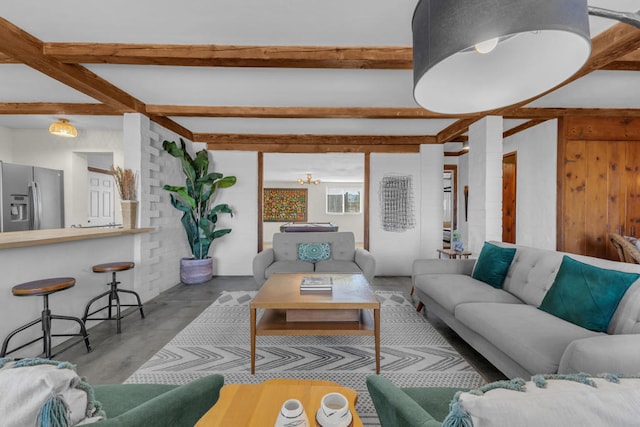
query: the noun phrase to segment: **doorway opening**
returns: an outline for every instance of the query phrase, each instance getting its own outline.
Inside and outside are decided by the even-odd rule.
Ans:
[[[315,153],[311,154],[293,153],[264,153],[262,157],[262,174],[261,199],[259,238],[263,248],[271,247],[273,235],[280,232],[280,227],[291,222],[330,223],[336,226],[339,231],[350,231],[354,233],[357,246],[364,247],[366,239],[365,235],[366,211],[365,155],[361,153]],[[285,194],[280,202],[265,200],[268,193]],[[294,200],[291,207],[285,197],[288,192]],[[300,201],[304,199],[304,206],[295,206],[295,200]],[[311,179],[307,180],[307,174],[311,174]]]
[[[445,165],[443,175],[443,249],[447,249],[450,248],[453,230],[454,232],[457,228],[457,166],[453,165]]]

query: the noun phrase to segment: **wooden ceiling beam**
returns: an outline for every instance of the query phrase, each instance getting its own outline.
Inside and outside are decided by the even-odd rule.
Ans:
[[[262,118],[355,118],[378,119],[443,119],[460,118],[460,115],[443,114],[435,113],[416,107],[286,107],[266,106],[262,107],[244,106],[193,106],[171,105],[147,105],[146,111],[151,114],[156,114],[168,116],[207,117],[239,117]]]
[[[12,57],[2,52],[0,52],[0,64],[14,64],[21,63]]]
[[[547,121],[547,119],[533,119],[535,120],[530,120],[515,127],[503,132],[503,139],[511,136],[530,128]]]
[[[603,117],[640,117],[640,109],[612,108],[533,108],[521,107],[505,114],[504,119],[550,119],[568,116],[580,116]]]
[[[315,68],[380,69],[412,69],[412,48],[404,46],[395,47],[391,46],[266,46],[143,44],[101,43],[45,43],[43,53],[65,63],[97,63],[184,66],[233,67]]]
[[[607,64],[600,69],[604,70],[619,70],[636,71],[640,71],[640,49],[636,49],[636,50],[617,59]]]
[[[104,104],[88,103],[55,103],[39,102],[37,103],[0,103],[0,114],[6,115],[15,114],[26,115],[49,114],[82,115],[103,115],[107,116],[122,115],[125,111],[115,109],[112,107]]]
[[[437,134],[436,139],[438,143],[442,143],[451,142],[460,137],[464,133],[468,131],[469,126],[482,118],[484,116],[478,115],[471,118],[463,119],[457,121],[446,128]]]
[[[167,117],[156,115],[148,115],[149,119],[154,122],[166,128],[191,141],[194,141],[194,135],[192,131],[188,129],[176,122]]]
[[[419,108],[363,107],[249,107],[155,105],[146,105],[146,114],[157,116],[238,118],[336,118],[389,119],[442,119],[459,118],[460,116],[438,114]],[[92,103],[73,103],[28,102],[24,103],[0,103],[0,114],[62,114],[85,115],[120,115],[126,112],[104,104]],[[504,119],[551,119],[566,116],[620,117],[640,117],[640,109],[614,108],[530,108],[522,107],[505,114]],[[464,142],[467,136],[459,136],[449,142]]]
[[[226,133],[193,133],[193,142],[203,142],[208,144],[229,145],[266,145],[273,144],[305,146],[306,145],[320,145],[324,146],[331,145],[339,146],[358,145],[365,145],[369,146],[382,145],[395,145],[402,146],[409,145],[436,144],[436,136],[409,135],[374,135],[332,134],[248,134]]]
[[[9,56],[50,77],[91,97],[115,108],[135,112],[144,112],[144,104],[135,98],[82,66],[75,64],[64,64],[53,58],[43,54],[43,42],[6,20],[0,17],[0,51]]]
[[[146,114],[146,107],[144,103],[87,69],[77,64],[65,64],[45,54],[43,42],[0,16],[0,52],[58,81],[119,111]],[[150,116],[150,119],[191,140],[192,132],[166,117],[155,116]]]
[[[336,145],[332,144],[301,144],[278,143],[276,142],[270,144],[248,144],[234,143],[230,144],[222,143],[207,143],[207,150],[214,150],[253,151],[261,152],[280,153],[375,153],[418,153],[420,149],[420,145],[379,145],[357,144]]]

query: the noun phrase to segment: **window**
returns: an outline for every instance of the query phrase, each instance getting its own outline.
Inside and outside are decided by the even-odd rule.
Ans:
[[[361,213],[361,188],[343,188],[327,187],[327,208],[326,210],[328,214],[357,214]]]

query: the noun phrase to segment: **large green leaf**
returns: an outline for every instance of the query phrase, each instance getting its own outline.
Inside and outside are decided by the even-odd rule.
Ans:
[[[214,240],[230,233],[232,229],[216,230],[218,213],[227,213],[233,216],[231,208],[226,204],[219,204],[211,208],[212,200],[217,189],[230,187],[236,183],[236,176],[224,177],[222,173],[208,172],[209,165],[208,150],[198,151],[193,159],[186,150],[185,140],[180,139],[180,145],[170,141],[163,141],[163,149],[174,157],[180,159],[185,179],[185,186],[164,185],[164,189],[171,192],[171,202],[174,207],[183,213],[181,220],[194,257],[200,259],[206,257]]]
[[[197,226],[190,213],[191,212],[185,212],[181,218],[181,222],[186,233],[189,244],[192,249],[193,254],[196,256],[195,252],[193,252],[193,249],[197,241],[198,237],[198,231]]]
[[[172,194],[170,196],[172,205],[177,209],[183,212],[188,212],[190,213],[192,209],[191,208],[188,204],[186,204],[181,200],[176,197]]]
[[[223,178],[223,174],[214,172],[207,174],[200,179],[213,182],[216,180]]]
[[[183,158],[186,152],[184,149],[182,149],[178,148],[176,143],[172,141],[165,140],[163,143],[163,149],[167,152],[174,157],[179,158]]]
[[[164,185],[163,189],[164,189],[168,191],[173,192],[177,194],[184,199],[185,202],[190,205],[192,209],[197,207],[196,206],[196,200],[190,195],[185,187]]]
[[[214,239],[216,239],[228,234],[233,230],[230,229],[224,229],[220,230],[216,230],[214,233]]]
[[[234,176],[228,176],[221,179],[216,183],[219,188],[227,188],[233,186],[236,182],[236,177]]]
[[[205,148],[196,153],[196,156],[193,162],[193,166],[196,172],[196,178],[200,178],[206,175],[208,170],[209,165],[208,152]]]
[[[229,215],[233,216],[233,213],[231,209],[228,205],[229,204],[218,204],[211,209],[211,212],[214,213],[221,212],[231,214]]]

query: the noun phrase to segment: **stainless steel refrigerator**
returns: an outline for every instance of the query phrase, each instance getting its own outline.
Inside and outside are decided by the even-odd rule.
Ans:
[[[0,232],[60,228],[64,228],[64,178],[63,171],[38,167],[0,162]]]

